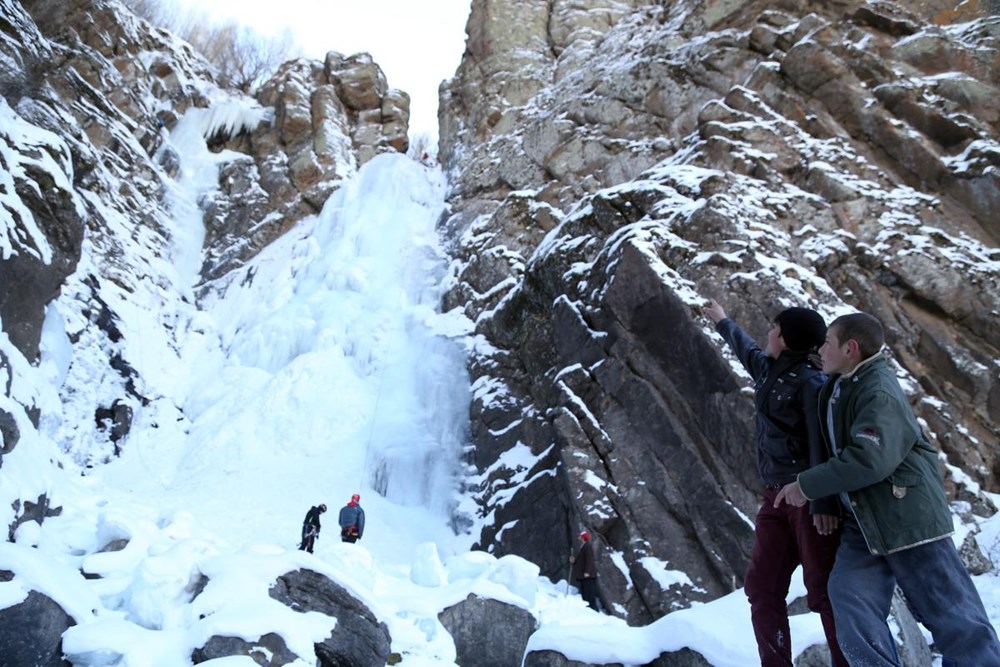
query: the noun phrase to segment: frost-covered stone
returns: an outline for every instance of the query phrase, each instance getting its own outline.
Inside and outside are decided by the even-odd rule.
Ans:
[[[35,667],[67,667],[71,664],[62,658],[61,637],[64,631],[74,624],[72,618],[55,602],[47,596],[34,590],[28,591],[24,600],[16,604],[0,609],[0,654],[4,665],[31,665]],[[10,581],[11,573],[0,570],[0,583]]]
[[[292,664],[301,658],[287,649],[283,638],[273,633],[267,633],[255,641],[248,641],[239,637],[232,637],[214,636],[202,647],[193,651],[191,660],[195,664],[200,664],[212,660],[235,656],[247,656],[251,658],[259,665],[266,667],[275,667]]]
[[[489,572],[495,566],[497,558],[483,551],[474,550],[467,553],[450,557],[445,564],[449,583],[454,583],[463,580],[469,580],[478,578]]]
[[[514,555],[509,555],[498,559],[495,566],[489,574],[489,580],[501,585],[514,594],[520,597],[526,602],[528,607],[534,607],[538,584],[539,568],[536,564]]]
[[[529,636],[535,630],[536,622],[530,612],[519,607],[492,599],[469,595],[465,600],[442,611],[439,615],[440,621],[452,636],[456,649],[456,663],[463,667],[516,667],[521,664]]]
[[[410,577],[413,582],[421,586],[432,587],[438,587],[446,584],[448,580],[448,575],[440,559],[436,545],[432,543],[425,543],[418,547],[415,559],[411,566]]]
[[[569,659],[558,652],[553,650],[545,650],[541,651],[531,651],[526,655],[523,663],[524,667],[586,667],[591,664]],[[624,667],[619,663],[609,663],[605,667]]]
[[[633,622],[643,622],[741,585],[760,485],[754,473],[749,386],[698,313],[704,297],[718,298],[749,332],[763,332],[779,307],[814,306],[828,316],[859,308],[882,318],[917,411],[952,464],[961,461],[973,484],[955,480],[956,494],[976,497],[980,483],[995,488],[996,454],[986,445],[1000,418],[1000,383],[992,369],[996,334],[988,315],[1000,309],[995,247],[998,194],[995,105],[987,92],[997,84],[983,64],[997,61],[997,29],[979,8],[932,5],[795,1],[763,6],[736,1],[670,5],[636,1],[623,13],[600,3],[554,3],[545,33],[535,27],[547,8],[533,4],[521,29],[497,36],[496,23],[515,3],[473,3],[469,47],[455,77],[442,88],[441,160],[454,179],[446,228],[461,262],[445,302],[475,321],[479,344],[469,366],[476,391],[472,406],[475,474],[468,478],[483,514],[490,517],[477,545],[497,555],[517,554],[539,564],[543,575],[561,580],[579,528],[589,528],[602,548],[598,561],[602,598]],[[651,556],[688,575],[687,583],[665,585],[644,565]],[[541,210],[552,223],[543,239],[535,236]],[[519,73],[521,87],[507,85]]]
[[[569,659],[557,651],[550,650],[532,651],[525,658],[524,667],[586,667],[597,663],[583,662]],[[696,652],[689,649],[682,650],[663,654],[649,664],[649,667],[710,667],[710,663],[702,656]],[[621,663],[599,663],[603,667],[621,667]],[[807,667],[797,663],[797,667]]]
[[[385,664],[389,653],[391,639],[386,624],[377,619],[370,609],[343,587],[327,577],[310,570],[296,570],[279,577],[269,592],[271,597],[299,612],[316,611],[336,618],[336,624],[329,638],[316,645],[316,653],[320,667],[337,667],[348,664],[360,667],[380,667]]]

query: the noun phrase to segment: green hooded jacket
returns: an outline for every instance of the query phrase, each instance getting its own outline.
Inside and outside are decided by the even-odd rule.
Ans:
[[[872,554],[884,555],[943,538],[954,532],[950,510],[945,495],[936,451],[926,440],[899,385],[884,356],[879,354],[860,363],[851,373],[831,377],[820,390],[819,411],[825,443],[831,450],[831,459],[799,474],[798,480],[804,495],[811,499],[847,492],[852,509]],[[833,425],[832,442],[828,424],[828,407],[833,404]],[[832,397],[839,379],[839,396]]]

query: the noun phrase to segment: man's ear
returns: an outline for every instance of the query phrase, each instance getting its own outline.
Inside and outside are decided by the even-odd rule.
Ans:
[[[860,347],[858,343],[855,339],[849,339],[846,343],[848,347],[848,355],[860,358]]]

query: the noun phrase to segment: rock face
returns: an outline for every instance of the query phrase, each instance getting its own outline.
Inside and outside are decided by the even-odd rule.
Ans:
[[[44,594],[31,590],[24,601],[0,610],[0,665],[13,667],[30,665],[34,667],[69,667],[70,663],[62,659],[61,637],[67,628],[74,624],[72,618],[55,602]],[[0,582],[10,581],[13,576],[10,572],[0,571]]]
[[[469,595],[465,600],[442,611],[438,616],[442,624],[452,637],[456,647],[456,663],[461,667],[517,667],[521,665],[527,643],[536,626],[536,622],[530,611],[496,600]]]
[[[235,656],[249,656],[261,667],[277,667],[293,663],[300,658],[288,649],[283,639],[274,633],[267,633],[254,642],[250,642],[238,637],[226,637],[214,636],[201,648],[193,652],[192,659],[193,664],[200,664],[214,659]]]
[[[340,585],[319,573],[308,570],[296,570],[278,578],[270,591],[270,596],[295,610],[303,612],[316,611],[336,618],[337,622],[331,637],[316,645],[316,656],[321,667],[381,667],[387,663],[391,640],[386,624],[378,620],[367,607]]]
[[[0,18],[17,29],[0,31],[0,110],[10,134],[0,134],[0,149],[10,183],[2,188],[2,209],[13,213],[1,220],[12,246],[0,256],[0,315],[14,345],[29,362],[37,361],[46,307],[63,297],[74,305],[63,310],[72,344],[95,345],[106,353],[107,366],[88,370],[79,381],[106,389],[106,405],[65,406],[81,429],[95,431],[95,442],[107,442],[107,456],[113,453],[112,431],[97,413],[117,402],[123,415],[147,400],[130,363],[123,355],[123,338],[117,315],[109,305],[121,294],[157,288],[168,281],[159,265],[163,247],[168,243],[168,224],[161,171],[152,156],[161,144],[157,106],[161,103],[180,111],[206,102],[192,82],[208,76],[208,66],[189,49],[176,48],[169,35],[118,13],[120,4],[102,2],[19,2],[0,1]],[[12,396],[37,423],[33,397]],[[89,256],[98,258],[96,265],[79,266],[85,238]],[[147,242],[146,251],[135,252],[130,241],[140,237]],[[20,428],[11,442],[4,428],[5,452],[16,446]],[[16,415],[0,419],[18,424]],[[69,370],[68,385],[77,371]]]
[[[409,95],[388,87],[383,72],[367,53],[347,57],[331,51],[323,64],[304,60],[288,62],[259,91],[256,98],[265,108],[274,109],[273,122],[263,122],[232,137],[224,133],[209,143],[217,150],[234,149],[253,159],[229,162],[219,175],[220,188],[206,204],[206,242],[202,277],[207,280],[217,278],[246,261],[305,216],[317,213],[344,177],[382,151],[406,152],[408,147]]]
[[[493,515],[478,544],[494,553],[524,555],[557,580],[577,530],[587,527],[596,538],[602,596],[632,622],[642,623],[741,586],[760,489],[755,470],[749,384],[699,310],[706,297],[716,298],[745,329],[762,338],[773,315],[791,304],[817,308],[829,318],[858,308],[880,317],[903,383],[934,444],[975,483],[948,474],[948,491],[984,516],[996,510],[977,488],[1000,489],[998,453],[991,445],[1000,433],[1000,342],[994,320],[1000,308],[998,89],[1000,22],[985,5],[905,2],[609,2],[564,3],[475,0],[469,21],[467,51],[455,77],[442,88],[441,160],[453,178],[452,215],[442,224],[461,266],[445,304],[465,310],[482,341],[472,359],[474,463],[481,474],[467,481],[485,516]],[[663,587],[656,576],[674,569],[689,575]],[[611,564],[618,553],[628,572]]]
[[[36,501],[24,500],[15,501],[15,505],[14,509],[17,515],[16,520],[8,527],[8,541],[14,541],[14,536],[16,531],[19,526],[30,521],[34,521],[40,524],[47,518],[53,516],[58,516],[63,512],[61,507],[52,508],[48,496],[42,495],[37,498]]]
[[[587,663],[582,663],[578,661],[568,659],[564,656],[556,651],[547,650],[545,651],[534,651],[525,656],[524,667],[586,667]],[[606,667],[622,667],[621,663],[612,663]]]
[[[120,3],[109,0],[73,0],[66,2],[0,0],[0,119],[7,132],[0,134],[0,240],[0,315],[5,335],[30,364],[37,360],[46,307],[56,303],[71,345],[100,350],[107,360],[105,367],[69,368],[62,384],[63,397],[102,394],[99,404],[64,399],[64,422],[73,423],[92,446],[85,452],[63,445],[81,464],[95,464],[116,455],[131,429],[131,415],[159,392],[137,373],[132,359],[141,343],[119,315],[119,305],[142,297],[153,303],[164,302],[162,323],[169,338],[176,323],[167,313],[190,307],[203,286],[249,259],[305,215],[317,212],[342,180],[380,151],[407,151],[409,95],[389,87],[380,67],[366,53],[347,56],[331,52],[322,63],[299,60],[287,63],[251,98],[217,89],[210,65],[188,45],[128,13]],[[172,210],[170,191],[180,160],[168,133],[184,122],[201,133],[210,151],[230,151],[221,165],[217,188],[206,192],[193,216],[204,223],[203,261],[184,276],[176,266],[176,220],[183,213]],[[0,407],[0,464],[22,436],[21,416]],[[17,387],[4,387],[35,427],[39,420],[37,396],[12,396]],[[11,363],[3,351],[0,363]]]

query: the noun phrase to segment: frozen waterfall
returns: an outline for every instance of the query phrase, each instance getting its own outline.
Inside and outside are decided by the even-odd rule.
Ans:
[[[468,433],[469,386],[462,343],[472,324],[462,314],[438,312],[447,264],[435,226],[444,208],[445,181],[442,173],[394,153],[371,159],[331,195],[320,214],[303,220],[239,269],[207,287],[197,309],[177,314],[178,364],[141,370],[161,377],[167,393],[138,414],[121,458],[96,473],[112,486],[158,493],[168,503],[198,508],[197,516],[228,540],[265,539],[287,545],[309,505],[324,502],[335,509],[358,491],[369,514],[373,539],[395,539],[411,525],[433,525],[441,540],[421,529],[414,539],[448,542],[458,496],[458,474]],[[169,138],[181,159],[182,175],[172,195],[176,202],[193,201],[204,193],[204,177],[183,178],[183,173],[200,174],[220,157],[205,150],[201,134],[189,132]],[[255,512],[233,513],[232,502],[259,505]],[[191,258],[190,248],[177,247],[177,257]],[[177,235],[199,243],[195,234]]]

